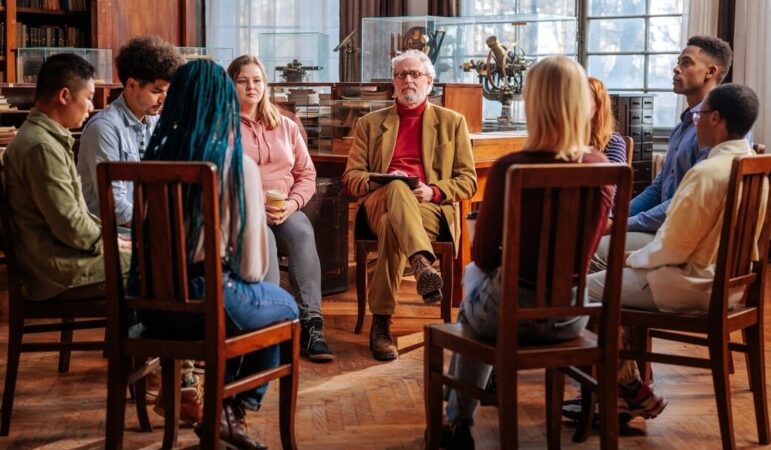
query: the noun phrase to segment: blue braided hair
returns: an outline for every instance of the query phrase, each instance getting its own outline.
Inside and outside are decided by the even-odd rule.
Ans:
[[[244,224],[246,224],[242,164],[242,149],[239,118],[240,108],[234,85],[223,69],[212,61],[204,60],[194,60],[182,66],[173,76],[162,113],[148,145],[144,160],[175,161],[202,161],[214,163],[219,171],[220,214],[226,202],[230,205],[231,224],[240,219],[235,248],[228,248],[227,257],[231,271],[235,274],[239,273]],[[185,191],[186,229],[187,233],[186,248],[188,261],[192,261],[202,232],[202,218],[201,189],[196,187]]]

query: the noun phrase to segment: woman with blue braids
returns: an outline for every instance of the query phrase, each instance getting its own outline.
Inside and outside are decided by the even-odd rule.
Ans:
[[[221,67],[210,61],[198,60],[183,65],[173,77],[163,112],[148,146],[145,160],[172,161],[207,161],[217,165],[220,181],[220,191],[224,303],[228,319],[228,331],[239,334],[263,328],[273,323],[299,317],[295,300],[278,286],[263,281],[268,269],[268,247],[267,224],[260,172],[252,158],[244,158],[241,146],[238,99],[232,82]],[[204,290],[202,262],[204,258],[200,191],[190,191],[186,196],[187,256],[191,263],[190,295],[202,295]],[[240,399],[229,398],[224,401],[220,438],[238,449],[265,449],[264,445],[253,440],[247,434],[244,410]],[[278,347],[246,355],[242,360],[229,360],[226,370],[226,381],[279,365]],[[151,330],[155,327],[169,328],[169,321],[142,317],[143,323]],[[249,394],[260,398],[266,390],[262,387]]]

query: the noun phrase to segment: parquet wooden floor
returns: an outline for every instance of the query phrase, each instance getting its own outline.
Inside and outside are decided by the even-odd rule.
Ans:
[[[415,350],[390,363],[378,363],[370,357],[366,332],[358,336],[352,333],[355,315],[355,290],[352,283],[348,292],[324,299],[323,307],[327,322],[327,335],[338,357],[334,363],[321,366],[303,361],[296,421],[299,447],[307,450],[364,449],[410,450],[423,448],[424,413],[423,406],[423,350]],[[0,449],[99,449],[103,447],[103,431],[105,414],[106,362],[98,352],[78,352],[73,354],[70,373],[57,374],[56,354],[23,354],[10,437],[0,438]],[[719,448],[719,436],[710,375],[707,371],[655,365],[656,390],[668,398],[669,406],[659,418],[646,422],[638,418],[624,431],[620,448],[667,448],[690,449]],[[520,442],[522,448],[545,448],[545,420],[543,406],[543,371],[529,371],[520,374]],[[741,449],[758,447],[751,399],[743,360],[736,357],[737,373],[731,378],[737,443]],[[277,390],[274,384],[260,413],[249,412],[250,431],[274,449],[280,448],[277,426]],[[405,295],[399,307],[394,330],[399,335],[421,331],[422,325],[438,314],[438,308],[425,307],[416,295]],[[151,412],[151,419],[157,427],[153,433],[138,433],[134,408],[131,404],[127,410],[125,449],[152,449],[160,447],[162,419]],[[498,449],[496,409],[480,408],[474,432],[479,450]],[[0,372],[4,373],[7,337],[7,293],[0,285]],[[563,446],[567,448],[597,448],[599,443],[596,433],[585,444],[577,445],[569,441],[573,428],[566,421],[563,426]],[[196,438],[191,429],[182,429],[179,448],[196,448]],[[414,292],[414,283],[405,282],[402,290]],[[576,394],[572,384],[567,395]]]

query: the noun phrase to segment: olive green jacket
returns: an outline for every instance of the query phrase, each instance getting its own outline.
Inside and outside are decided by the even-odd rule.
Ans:
[[[33,109],[8,147],[4,157],[4,177],[15,235],[19,267],[26,294],[32,300],[45,300],[60,294],[70,288],[104,281],[105,277],[102,249],[101,229],[99,219],[88,211],[82,192],[80,178],[77,172],[72,149],[74,139],[69,131],[40,111]]]
[[[477,183],[471,144],[465,119],[461,114],[443,107],[428,103],[423,115],[421,156],[427,184],[437,186],[443,194],[441,208],[443,216],[451,232],[456,251],[460,234],[459,222],[456,218],[459,201],[471,198],[476,191]],[[353,143],[349,153],[346,169],[343,178],[343,183],[348,193],[355,197],[365,196],[369,191],[369,178],[371,174],[381,174],[386,173],[390,165],[398,132],[399,117],[396,105],[367,114],[361,118],[356,125]]]

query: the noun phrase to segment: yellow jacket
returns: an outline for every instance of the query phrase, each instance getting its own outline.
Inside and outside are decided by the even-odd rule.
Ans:
[[[423,114],[422,139],[422,160],[427,184],[437,186],[443,194],[444,198],[441,205],[443,216],[450,230],[457,251],[460,232],[459,223],[456,219],[457,214],[457,202],[473,197],[477,187],[473,156],[466,122],[463,116],[452,110],[428,103]],[[343,183],[349,194],[355,197],[363,197],[369,193],[369,175],[386,173],[390,165],[398,132],[399,118],[396,105],[367,114],[359,120],[355,129],[354,139],[348,158],[346,169],[343,176]]]

